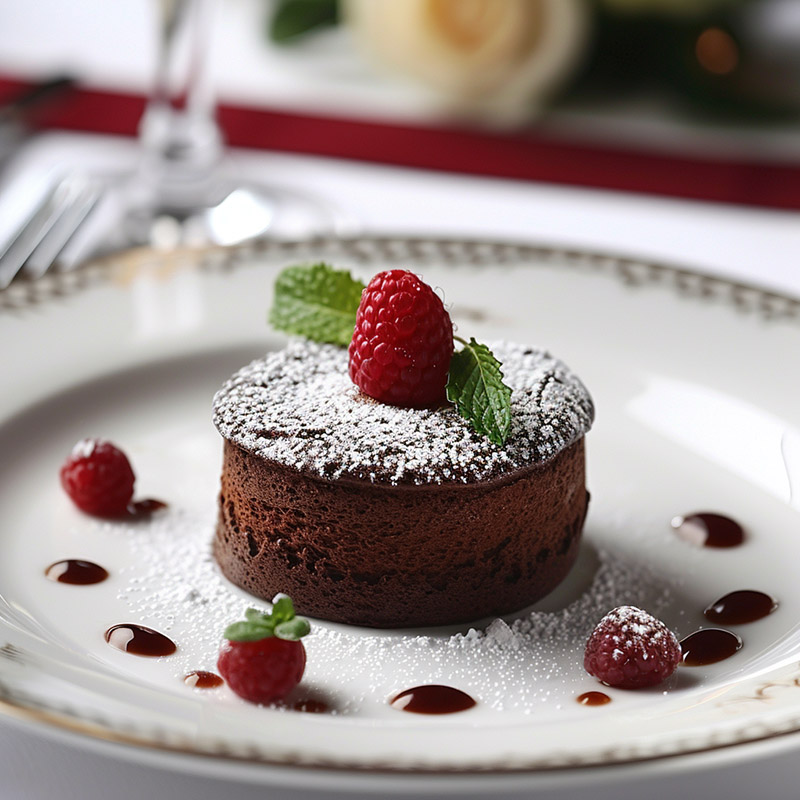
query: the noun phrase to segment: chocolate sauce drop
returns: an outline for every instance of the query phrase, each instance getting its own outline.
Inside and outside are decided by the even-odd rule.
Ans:
[[[152,629],[135,623],[114,625],[105,632],[105,639],[111,646],[124,652],[142,656],[154,657],[167,656],[173,654],[177,648],[174,642],[164,635]]]
[[[223,679],[219,676],[212,672],[199,670],[193,671],[184,676],[183,680],[186,685],[192,688],[203,689],[209,689],[218,687],[224,684]]]
[[[764,618],[774,611],[779,604],[768,595],[759,591],[751,590],[740,590],[729,593],[707,607],[704,612],[705,617],[711,621],[723,625],[736,625],[748,623]]]
[[[292,707],[295,711],[310,713],[325,713],[329,711],[329,706],[322,701],[309,698],[310,699],[299,700],[294,703]]]
[[[611,697],[602,692],[596,691],[590,691],[579,695],[576,699],[579,704],[587,706],[597,706],[604,705],[611,702]]]
[[[88,585],[102,582],[109,577],[109,573],[101,566],[93,562],[77,559],[69,559],[52,563],[45,571],[45,575],[49,580],[76,585]]]
[[[390,705],[396,709],[414,713],[429,714],[440,714],[453,713],[466,710],[476,705],[476,701],[463,691],[452,687],[441,685],[423,685],[402,691],[390,701]]]
[[[709,628],[697,631],[684,638],[680,643],[682,654],[682,663],[687,666],[703,666],[719,662],[735,654],[743,645],[741,638],[729,631],[716,628]]]
[[[131,502],[127,508],[127,516],[136,520],[148,519],[153,513],[168,507],[167,502],[152,498],[147,498],[142,500]]]
[[[735,521],[720,514],[705,512],[699,512],[684,516],[676,516],[670,523],[680,538],[696,546],[702,546],[714,548],[728,548],[741,545],[744,540],[744,532],[741,526]]]

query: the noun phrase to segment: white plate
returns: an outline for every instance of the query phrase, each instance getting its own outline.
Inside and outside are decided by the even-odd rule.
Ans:
[[[316,785],[347,790],[368,783],[401,787],[425,774],[435,786],[468,785],[466,773],[502,788],[514,776],[566,783],[603,764],[599,776],[647,762],[668,770],[688,764],[690,754],[716,752],[763,740],[777,750],[800,725],[800,584],[796,579],[800,493],[800,421],[795,364],[800,344],[800,302],[673,268],[584,253],[510,244],[375,239],[340,242],[262,244],[252,248],[163,257],[142,254],[0,293],[3,390],[0,400],[0,515],[4,559],[0,560],[0,697],[5,713],[82,741],[119,743],[128,757],[219,775]],[[288,262],[324,257],[367,276],[391,265],[411,266],[443,290],[460,332],[486,340],[506,338],[550,347],[581,375],[597,402],[597,424],[587,439],[592,502],[579,563],[562,586],[537,606],[551,632],[522,645],[458,641],[469,625],[440,630],[379,632],[316,622],[301,694],[323,698],[337,713],[311,714],[250,706],[223,689],[188,690],[180,676],[193,669],[214,669],[222,627],[253,601],[221,578],[207,552],[214,520],[221,443],[210,421],[210,397],[225,377],[251,358],[281,344],[265,323],[273,274]],[[730,590],[761,589],[779,600],[779,609],[764,620],[736,628],[745,645],[733,658],[704,668],[682,668],[664,687],[639,693],[608,690],[612,703],[589,709],[574,702],[580,692],[600,688],[581,668],[586,623],[613,604],[631,602],[657,610],[681,637],[703,625],[703,607]],[[147,524],[100,523],[78,513],[58,488],[58,468],[76,439],[99,434],[127,450],[138,474],[137,495],[164,498],[171,508]],[[726,551],[694,548],[671,534],[670,518],[693,510],[717,510],[741,521],[749,534],[744,546]],[[441,718],[400,713],[386,704],[395,691],[428,682],[455,684],[479,700],[475,709]],[[164,631],[179,644],[176,655],[144,660],[113,650],[102,639],[108,625],[135,621]],[[75,587],[47,581],[42,570],[60,558],[88,558],[110,569],[111,579],[95,586]],[[597,572],[612,578],[601,592]],[[573,624],[567,626],[564,609],[571,603]]]

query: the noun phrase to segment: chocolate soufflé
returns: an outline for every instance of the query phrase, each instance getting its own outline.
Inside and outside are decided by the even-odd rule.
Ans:
[[[387,628],[463,622],[519,609],[543,597],[565,577],[576,558],[589,498],[585,488],[584,435],[593,422],[593,403],[583,384],[562,363],[542,350],[505,343],[491,345],[512,391],[510,438],[500,447],[477,433],[450,407],[420,410],[387,406],[364,396],[348,379],[346,350],[298,340],[237,372],[214,398],[214,421],[224,440],[223,470],[214,553],[223,572],[232,582],[266,601],[280,591],[292,596],[299,613],[333,621]]]

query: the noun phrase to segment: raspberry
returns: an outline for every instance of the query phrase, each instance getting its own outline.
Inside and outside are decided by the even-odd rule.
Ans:
[[[97,439],[84,439],[76,444],[60,471],[61,485],[73,501],[82,511],[96,516],[111,517],[124,514],[133,494],[135,475],[127,458],[124,453],[108,441]]]
[[[609,612],[598,624],[587,641],[584,658],[584,666],[587,672],[609,686],[632,689],[656,685],[673,673],[681,659],[681,650],[678,640],[665,624],[648,613],[634,606],[620,606]]]
[[[263,613],[252,607],[245,612],[245,620],[234,623],[225,629],[224,636],[226,640],[222,645],[217,665],[220,673],[234,692],[249,702],[266,704],[284,698],[300,681],[305,670],[306,656],[304,647],[300,639],[310,631],[310,625],[305,618],[296,616],[292,600],[284,594],[274,597],[272,612]]]
[[[363,291],[357,314],[355,330],[349,348],[349,374],[354,383],[366,394],[384,403],[409,407],[427,407],[444,403],[448,371],[454,347],[451,320],[440,298],[413,273],[402,270],[392,270],[377,274]]]
[[[305,649],[301,641],[291,641],[269,636],[255,641],[225,641],[222,646],[217,665],[219,671],[234,692],[249,702],[265,704],[281,699],[299,683],[304,672],[306,661]]]

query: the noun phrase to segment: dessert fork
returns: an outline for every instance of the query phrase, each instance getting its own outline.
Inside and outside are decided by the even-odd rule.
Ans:
[[[71,174],[61,178],[54,183],[0,250],[0,290],[5,289],[17,276],[24,274],[32,279],[40,278],[52,267],[59,263],[59,258],[99,202],[103,195],[103,184],[80,175]]]

